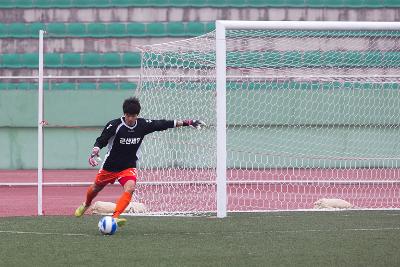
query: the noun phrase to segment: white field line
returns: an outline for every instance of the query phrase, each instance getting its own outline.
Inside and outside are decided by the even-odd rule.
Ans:
[[[142,236],[158,236],[163,235],[167,236],[180,235],[189,235],[193,236],[198,235],[215,235],[222,234],[225,236],[231,236],[243,234],[248,235],[272,234],[276,234],[307,233],[315,233],[346,232],[365,232],[376,231],[376,232],[383,231],[400,231],[400,227],[396,228],[358,228],[336,229],[315,229],[293,230],[280,230],[258,231],[241,231],[223,232],[217,233],[219,232],[187,232],[165,233],[143,233]]]
[[[394,227],[392,228],[356,228],[334,229],[315,229],[293,230],[281,230],[259,231],[247,231],[225,232],[221,232],[225,236],[229,236],[240,234],[253,234],[257,235],[262,234],[290,233],[313,233],[318,232],[322,233],[335,232],[358,232],[381,231],[400,231],[400,227]],[[0,233],[13,234],[22,234],[45,235],[49,235],[72,236],[91,236],[86,234],[62,233],[56,233],[36,232],[14,231],[1,231],[0,229]],[[144,233],[141,235],[145,236],[176,235],[215,235],[219,233],[213,232],[178,232],[176,233]]]
[[[24,234],[41,235],[52,235],[69,236],[90,236],[86,234],[70,233],[64,233],[46,232],[37,232],[19,231],[4,231],[0,230],[0,235],[1,233],[12,234]]]
[[[372,231],[399,231],[400,227],[396,228],[358,228],[336,229],[315,229],[293,230],[281,230],[259,231],[247,231],[225,232],[220,232],[225,236],[230,236],[238,234],[248,234],[252,235],[252,234],[256,235],[263,234],[292,233],[302,233],[313,232],[311,233],[320,232],[352,232],[352,231],[356,232],[360,232],[365,231],[365,232]],[[214,232],[178,232],[176,233],[163,233],[166,235],[215,235],[219,233]],[[159,236],[164,234],[159,233],[144,233],[143,236]]]

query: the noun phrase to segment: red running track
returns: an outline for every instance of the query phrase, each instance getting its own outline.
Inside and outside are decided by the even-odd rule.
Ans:
[[[348,170],[334,169],[325,170],[317,169],[294,170],[286,169],[276,169],[267,171],[253,170],[228,170],[228,181],[254,181],[243,183],[233,183],[228,185],[228,210],[235,211],[308,209],[313,208],[313,203],[320,198],[342,198],[361,208],[400,208],[400,173],[398,169],[352,169]],[[156,185],[152,184],[138,185],[135,196],[137,200],[144,202],[152,212],[178,212],[212,211],[216,209],[216,189],[214,184],[190,183],[188,184]],[[0,186],[0,216],[29,216],[37,214],[37,188],[33,186]],[[72,215],[74,210],[84,199],[87,186],[45,186],[43,190],[43,210],[46,215]],[[186,171],[173,169],[166,169],[162,171],[142,171],[139,175],[139,181],[150,182],[158,180],[179,181],[215,181],[215,173],[208,170],[197,171],[193,170]],[[97,170],[45,170],[44,175],[44,182],[92,182]],[[0,183],[33,183],[37,181],[37,175],[35,170],[0,170]],[[121,192],[120,185],[109,186],[100,193],[96,200],[111,201],[115,202]],[[384,180],[389,182],[383,183],[342,183],[349,180],[356,181],[371,181]],[[308,181],[299,183],[299,180]]]

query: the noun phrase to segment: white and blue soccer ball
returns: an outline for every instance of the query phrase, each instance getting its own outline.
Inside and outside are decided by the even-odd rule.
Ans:
[[[117,231],[118,227],[116,220],[112,217],[110,216],[106,216],[101,218],[98,224],[99,231],[103,234],[106,235],[112,235]]]

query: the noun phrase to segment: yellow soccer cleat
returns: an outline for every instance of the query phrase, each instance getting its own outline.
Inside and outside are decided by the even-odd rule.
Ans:
[[[124,226],[126,224],[127,220],[128,219],[122,218],[115,218],[115,219],[117,223],[118,227]]]
[[[75,214],[73,214],[77,217],[80,217],[84,215],[85,211],[90,207],[88,206],[86,206],[84,202],[83,204],[82,204],[75,210]]]

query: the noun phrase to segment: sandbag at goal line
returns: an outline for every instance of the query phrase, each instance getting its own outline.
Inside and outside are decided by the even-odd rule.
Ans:
[[[112,202],[97,201],[92,205],[90,206],[88,210],[88,214],[92,214],[107,215],[111,214],[115,211],[116,204]],[[147,213],[147,209],[145,205],[143,203],[137,202],[131,202],[125,210],[124,213],[127,214],[140,214]]]

